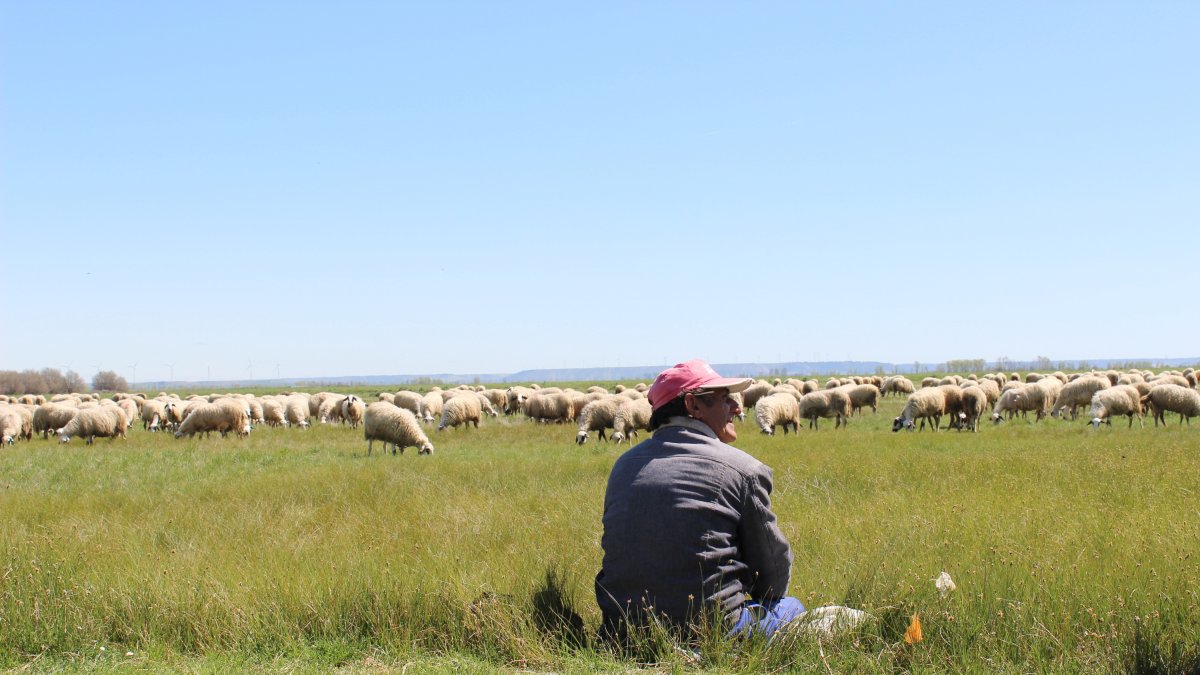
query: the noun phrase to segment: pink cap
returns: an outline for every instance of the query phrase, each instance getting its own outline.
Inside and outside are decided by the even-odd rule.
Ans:
[[[743,391],[754,382],[751,378],[723,378],[704,360],[696,359],[670,367],[659,374],[647,392],[647,396],[654,410],[670,402],[682,394],[694,390],[727,388],[731,393]]]

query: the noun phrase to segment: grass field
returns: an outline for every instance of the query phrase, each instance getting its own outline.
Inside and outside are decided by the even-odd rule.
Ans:
[[[127,440],[65,445],[39,439],[0,451],[0,667],[40,670],[163,670],[534,671],[891,672],[1200,672],[1200,427],[1090,428],[1081,421],[1014,422],[973,433],[890,433],[901,400],[888,398],[878,414],[855,419],[850,427],[764,438],[748,419],[736,444],[775,469],[774,507],[796,554],[790,591],[810,607],[833,603],[863,608],[879,618],[859,631],[830,641],[798,636],[771,644],[707,642],[697,663],[667,650],[654,665],[620,658],[590,640],[599,620],[591,585],[600,561],[600,516],[605,478],[621,448],[593,441],[576,447],[573,428],[489,418],[480,429],[434,433],[435,455],[367,455],[360,429],[318,427],[308,430],[257,428],[248,439],[176,439],[135,429]],[[925,640],[909,646],[899,638],[914,611],[921,616]],[[932,581],[943,570],[952,575],[959,589],[943,600]]]

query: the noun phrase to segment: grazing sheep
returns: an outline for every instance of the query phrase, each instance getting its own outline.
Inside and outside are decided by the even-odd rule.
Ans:
[[[768,391],[767,396],[774,395],[780,393],[785,393],[791,395],[797,399],[797,402],[802,395],[799,389],[789,384],[781,383],[782,384],[775,385]]]
[[[959,429],[968,428],[973,432],[977,432],[979,421],[989,404],[986,392],[977,385],[962,389],[961,398],[961,410],[959,414],[960,420]]]
[[[223,438],[231,431],[241,437],[250,434],[250,421],[245,407],[229,399],[221,399],[213,403],[200,403],[189,407],[187,416],[173,435],[178,439],[185,435],[191,437],[198,433],[202,433],[206,436],[213,431],[219,432]]]
[[[75,415],[78,410],[75,406],[51,402],[38,407],[33,413],[33,433],[41,434],[43,439],[47,439],[50,433],[66,425]]]
[[[962,395],[963,389],[956,384],[947,384],[936,387],[942,390],[945,397],[944,415],[948,416],[948,428],[957,428],[960,422],[959,414],[962,412]]]
[[[1129,419],[1129,428],[1131,428],[1134,417],[1138,419],[1140,427],[1144,427],[1142,415],[1141,396],[1138,390],[1130,385],[1119,385],[1098,391],[1094,394],[1091,405],[1092,424],[1093,428],[1098,428],[1103,421],[1111,427],[1111,417],[1118,415],[1126,415]]]
[[[938,378],[930,377],[923,378],[921,383],[920,388],[928,388],[935,387],[940,385],[940,381]]]
[[[538,422],[549,422],[562,423],[574,418],[574,411],[571,400],[566,394],[560,393],[545,394],[539,392],[525,400],[524,408],[526,416]]]
[[[586,394],[572,390],[563,392],[570,398],[573,412],[572,421],[578,423],[581,417],[584,407],[595,401],[607,398],[610,394],[594,393],[590,393]],[[617,394],[618,397],[625,398],[622,394]]]
[[[508,413],[507,409],[508,399],[506,390],[489,388],[480,393],[487,399],[494,412],[498,411]]]
[[[1160,421],[1166,427],[1165,412],[1172,412],[1180,414],[1180,425],[1186,420],[1190,427],[1190,417],[1200,415],[1200,393],[1191,388],[1168,383],[1155,386],[1145,395],[1141,399],[1142,405],[1150,410],[1157,428]]]
[[[352,429],[357,427],[363,420],[366,406],[360,398],[353,395],[349,395],[342,401],[340,413],[342,418]]]
[[[507,400],[506,409],[507,414],[518,414],[524,412],[524,402],[534,393],[533,389],[521,386],[511,386],[506,391]],[[624,390],[623,385],[616,385],[617,394]]]
[[[871,406],[873,414],[878,412],[878,403],[881,393],[879,389],[873,384],[858,384],[846,388],[848,394],[851,400],[852,410],[852,414],[858,412],[861,408]]]
[[[638,429],[649,429],[649,422],[652,412],[652,407],[649,401],[643,398],[626,400],[622,401],[619,406],[613,427],[615,432],[610,436],[611,441],[618,444],[638,436]]]
[[[132,427],[135,420],[139,419],[140,415],[139,405],[136,398],[124,398],[116,402],[117,406],[121,408],[125,412],[129,427]]]
[[[1192,386],[1185,377],[1178,375],[1166,373],[1168,374],[1162,374],[1156,377],[1147,379],[1146,382],[1153,387],[1165,384],[1172,384],[1183,387],[1188,388]]]
[[[285,403],[273,398],[263,398],[261,402],[263,414],[263,424],[273,427],[288,426],[288,423],[285,410]]]
[[[819,418],[836,418],[835,429],[844,426],[848,426],[849,419],[852,409],[850,397],[845,390],[835,388],[815,391],[803,395],[799,402],[799,414],[801,419],[807,419],[809,423],[809,428],[819,430]]]
[[[78,436],[86,439],[86,445],[92,445],[96,437],[125,438],[128,424],[124,411],[114,406],[99,406],[91,408],[80,409],[70,421],[56,432],[61,443],[69,443],[72,437]]]
[[[598,431],[598,440],[606,440],[605,430],[613,428],[621,400],[633,401],[617,395],[600,394],[604,397],[586,403],[579,415],[579,424],[576,439],[577,444],[582,445],[587,442],[591,431]]]
[[[593,385],[588,387],[585,391],[585,393],[594,393],[609,394],[608,390],[603,387],[597,385]]]
[[[425,424],[430,424],[435,420],[440,419],[443,411],[444,402],[440,390],[432,390],[422,396],[419,416]]]
[[[442,413],[437,431],[442,431],[448,428],[454,428],[461,425],[470,424],[478,429],[482,413],[479,397],[472,395],[454,396],[443,404]]]
[[[381,392],[377,394],[378,401],[381,401],[389,403],[394,403],[395,395],[389,392]]]
[[[624,391],[619,393],[618,395],[626,398],[632,400],[637,400],[645,398],[645,393],[641,391],[634,389],[627,389]]]
[[[1063,386],[1051,411],[1051,417],[1057,417],[1061,414],[1065,416],[1065,412],[1069,412],[1072,420],[1077,419],[1079,408],[1090,405],[1093,396],[1097,391],[1110,388],[1112,386],[1108,378],[1101,375],[1086,375],[1069,382]]]
[[[384,444],[384,453],[391,444],[393,456],[398,452],[402,454],[407,447],[416,447],[419,454],[431,454],[435,449],[414,413],[408,409],[400,408],[384,400],[367,406],[364,413],[364,436],[368,443],[368,456],[372,451],[373,440],[381,440]]]
[[[15,414],[20,421],[20,430],[17,435],[20,439],[27,440],[32,440],[34,433],[34,415],[39,406],[28,404],[13,404],[0,404],[0,414]]]
[[[992,421],[997,424],[1003,421],[1010,420],[1014,415],[1031,411],[1039,411],[1041,407],[1041,401],[1035,397],[1030,397],[1026,392],[1026,387],[1033,385],[1018,384],[1013,387],[1006,387],[1002,392],[996,404],[993,408]]]
[[[342,404],[348,397],[341,395],[331,395],[324,397],[319,406],[317,417],[320,424],[335,423],[343,423]]]
[[[12,446],[17,439],[21,437],[22,427],[22,421],[20,415],[10,408],[0,409],[0,444]]]
[[[916,421],[920,420],[920,430],[924,429],[927,419],[930,423],[931,429],[935,432],[939,430],[941,417],[945,412],[946,402],[944,389],[940,387],[924,387],[909,395],[905,406],[900,416],[894,418],[892,430],[896,432],[903,428],[911,431],[916,429]]]
[[[140,417],[143,423],[143,429],[153,432],[157,432],[166,419],[166,412],[164,403],[156,398],[143,403]]]
[[[289,426],[305,429],[309,427],[309,419],[311,407],[309,399],[303,394],[295,394],[288,396],[284,405],[285,419]]]
[[[772,386],[768,383],[762,380],[757,380],[747,388],[741,392],[743,396],[743,401],[746,408],[754,407],[759,400],[768,394]]]
[[[421,404],[423,399],[422,395],[415,392],[404,390],[395,392],[390,402],[399,407],[410,411],[420,419],[421,414]]]
[[[842,380],[835,378],[829,378],[826,383],[824,387],[827,390],[834,389],[838,387],[842,386]]]
[[[892,376],[883,381],[881,389],[881,395],[886,396],[890,393],[898,396],[912,394],[915,390],[915,386],[911,380],[902,376]]]
[[[798,433],[800,420],[800,401],[793,393],[781,392],[767,395],[759,399],[755,408],[755,419],[762,433],[768,435],[774,435],[776,427],[782,427],[785,436],[790,428]]]

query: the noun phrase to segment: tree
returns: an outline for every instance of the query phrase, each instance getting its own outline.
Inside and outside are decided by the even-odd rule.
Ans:
[[[122,392],[128,390],[128,383],[123,377],[112,371],[100,371],[93,377],[92,384],[92,389],[96,391]]]

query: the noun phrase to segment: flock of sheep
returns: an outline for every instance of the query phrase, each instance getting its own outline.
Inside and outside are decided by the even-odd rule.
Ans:
[[[379,393],[379,400],[368,405],[359,397],[331,392],[266,395],[234,394],[180,397],[163,392],[151,399],[142,394],[117,394],[105,399],[92,394],[0,397],[0,436],[5,445],[55,433],[64,444],[77,436],[90,445],[96,437],[122,438],[138,419],[146,431],[168,430],[177,437],[212,434],[246,436],[258,425],[307,429],[312,418],[323,424],[362,425],[369,455],[376,440],[395,454],[413,446],[424,455],[435,449],[424,428],[436,426],[437,431],[469,425],[477,428],[484,416],[521,415],[537,423],[576,424],[576,443],[585,444],[594,432],[599,440],[630,442],[648,427],[651,409],[643,382],[633,387],[618,385],[612,391],[596,385],[584,391],[554,387],[514,386],[503,389],[463,386],[420,393],[406,390]],[[1165,426],[1167,412],[1178,414],[1181,422],[1200,415],[1200,394],[1196,387],[1196,373],[1190,368],[1181,372],[1095,371],[1080,373],[957,375],[924,379],[919,388],[904,376],[831,378],[822,385],[817,379],[759,380],[738,395],[744,413],[753,408],[755,424],[764,435],[798,430],[802,421],[817,430],[820,418],[835,420],[835,428],[846,426],[854,414],[868,407],[876,413],[880,399],[888,395],[908,396],[901,414],[893,420],[893,431],[929,427],[937,431],[946,417],[948,428],[976,431],[985,414],[996,424],[1033,412],[1035,422],[1048,416],[1077,418],[1081,408],[1088,408],[1093,427],[1122,415],[1141,424],[1144,412]]]
[[[1050,374],[1030,373],[1023,379],[1016,373],[1007,375],[1000,373],[964,378],[954,375],[941,378],[925,378],[921,388],[910,394],[902,413],[893,422],[893,430],[923,428],[928,423],[934,431],[939,430],[942,417],[948,417],[948,427],[977,431],[980,419],[990,410],[992,422],[998,424],[1019,414],[1026,417],[1032,411],[1035,421],[1050,417],[1068,416],[1076,420],[1081,408],[1088,407],[1093,427],[1111,423],[1112,417],[1127,416],[1131,428],[1135,417],[1141,426],[1144,412],[1149,412],[1157,424],[1166,424],[1165,413],[1170,412],[1179,415],[1181,424],[1200,414],[1200,392],[1196,390],[1197,376],[1192,368],[1181,371],[1167,371],[1156,374],[1148,371],[1131,370],[1123,373],[1113,370],[1066,374],[1060,371]]]

